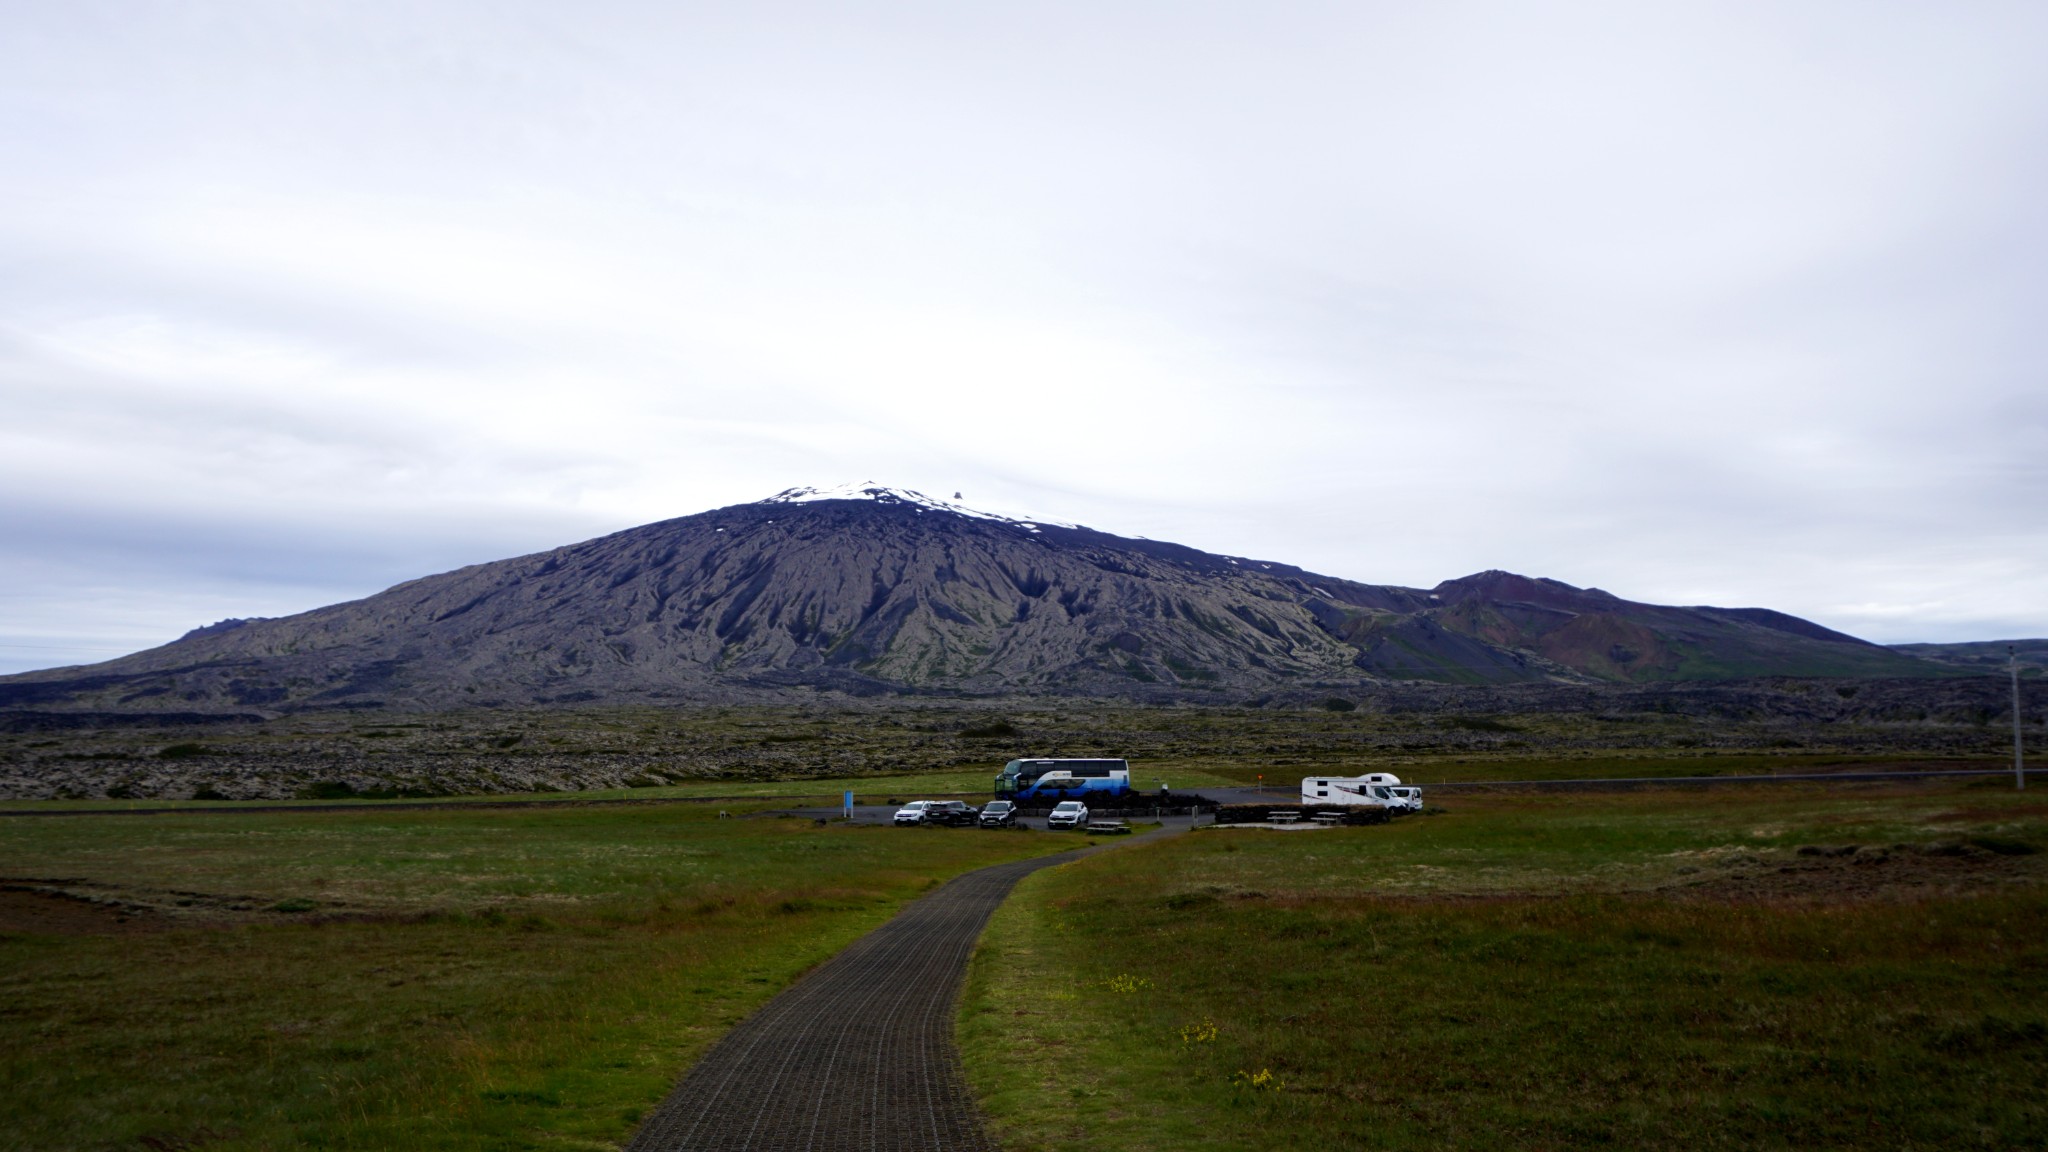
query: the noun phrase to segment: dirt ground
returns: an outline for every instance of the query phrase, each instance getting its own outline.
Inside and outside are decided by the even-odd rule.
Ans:
[[[7,886],[0,888],[0,933],[24,933],[54,935],[95,935],[143,932],[167,926],[166,919],[138,910],[87,901],[60,894]]]
[[[1727,901],[1803,901],[1827,903],[1874,899],[1919,899],[1956,896],[2048,881],[2048,856],[2035,854],[2029,845],[1994,840],[1882,845],[1809,845],[1794,852],[1706,851],[1679,867],[1675,879],[1656,890],[1675,897]]]
[[[278,904],[258,897],[110,884],[78,878],[0,877],[0,932],[82,935],[158,931],[177,927],[228,926],[253,923],[366,918],[362,913],[330,906],[311,916],[313,905]]]

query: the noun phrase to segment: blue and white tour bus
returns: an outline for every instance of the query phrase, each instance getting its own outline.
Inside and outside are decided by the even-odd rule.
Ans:
[[[995,781],[995,796],[1007,799],[1069,799],[1124,796],[1131,792],[1128,762],[1122,759],[1019,759],[1009,761]]]

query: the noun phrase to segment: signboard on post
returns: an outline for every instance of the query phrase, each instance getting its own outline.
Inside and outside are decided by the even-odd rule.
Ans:
[[[851,821],[853,815],[854,799],[854,792],[851,790],[846,790],[843,795],[843,817]]]

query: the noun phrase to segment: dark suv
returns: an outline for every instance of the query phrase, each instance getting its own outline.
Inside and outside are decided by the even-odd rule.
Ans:
[[[973,826],[979,815],[979,809],[960,801],[931,801],[925,806],[923,823],[954,826]]]
[[[983,828],[997,828],[1014,827],[1017,822],[1017,809],[1013,802],[1004,800],[995,800],[981,809],[979,817],[979,826]]]

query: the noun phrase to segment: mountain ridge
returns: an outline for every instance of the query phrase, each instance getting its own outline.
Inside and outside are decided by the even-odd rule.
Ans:
[[[789,489],[770,498],[649,524],[559,548],[418,578],[365,598],[283,618],[222,620],[160,647],[95,665],[0,676],[0,706],[149,710],[508,706],[630,701],[676,703],[746,700],[790,691],[1004,693],[1161,698],[1416,679],[1462,684],[1730,679],[1756,675],[1927,676],[1957,672],[1769,609],[1653,606],[1551,580],[1490,569],[1424,589],[1362,583],[1299,568],[1050,521],[984,513],[907,490],[859,484],[839,489]]]

